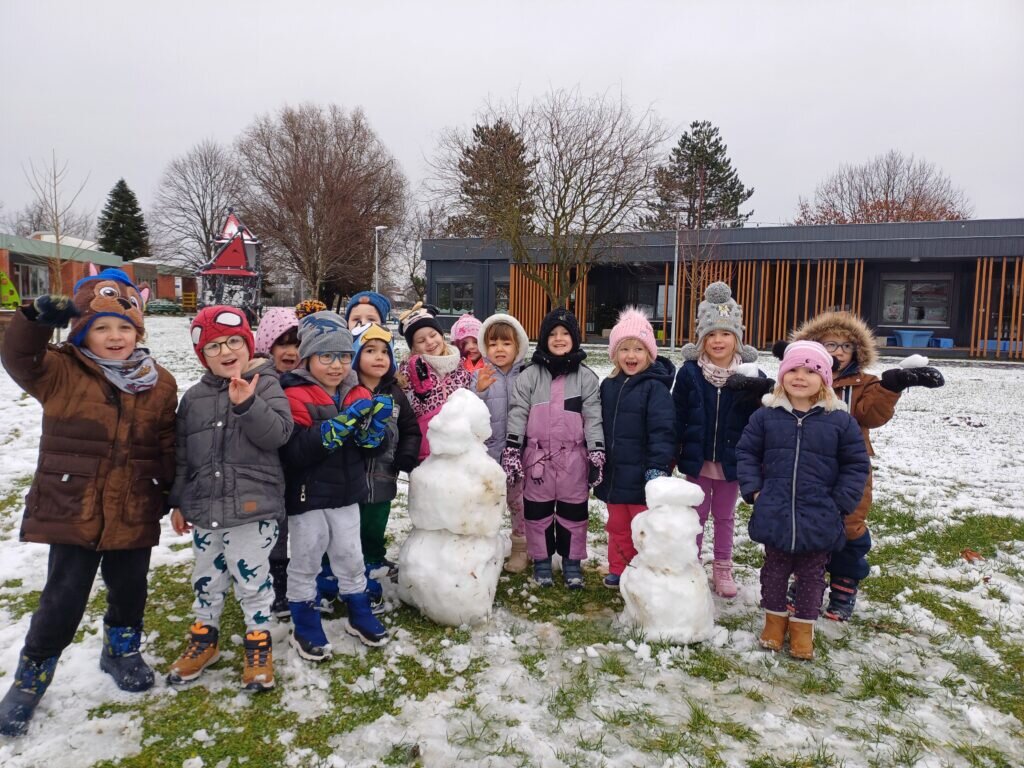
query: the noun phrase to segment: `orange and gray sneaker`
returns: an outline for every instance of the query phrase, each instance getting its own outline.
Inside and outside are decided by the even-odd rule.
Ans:
[[[243,690],[251,692],[265,691],[274,687],[274,678],[272,654],[272,644],[269,632],[262,630],[247,631],[244,642],[245,661],[242,682]]]
[[[176,685],[192,681],[198,678],[206,668],[218,660],[220,656],[218,643],[219,639],[218,629],[204,624],[200,621],[196,621],[190,628],[190,634],[188,644],[183,654],[172,666],[167,677],[168,684]]]

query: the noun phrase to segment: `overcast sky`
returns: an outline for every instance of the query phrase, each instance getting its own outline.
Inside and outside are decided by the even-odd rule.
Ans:
[[[859,162],[893,147],[929,160],[943,169],[973,200],[976,218],[1024,217],[1024,2],[957,2],[598,2],[497,2],[185,1],[0,0],[0,96],[0,199],[7,215],[32,199],[23,171],[30,160],[46,161],[52,149],[70,164],[70,179],[89,177],[81,207],[98,214],[109,189],[123,176],[148,210],[165,164],[205,137],[229,143],[257,114],[306,101],[361,107],[414,184],[422,180],[439,131],[450,125],[469,125],[486,99],[530,98],[552,88],[579,86],[584,93],[621,91],[638,110],[652,105],[676,136],[694,119],[707,119],[719,126],[741,180],[754,188],[752,222],[783,223],[795,215],[798,196],[811,194],[817,182],[843,162]]]

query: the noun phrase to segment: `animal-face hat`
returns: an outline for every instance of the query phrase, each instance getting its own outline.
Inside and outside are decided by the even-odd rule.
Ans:
[[[358,370],[360,356],[367,343],[377,340],[384,343],[388,353],[390,361],[389,373],[394,373],[397,367],[395,362],[393,344],[393,335],[391,331],[377,323],[367,323],[352,330],[355,351],[353,361],[353,368]]]
[[[119,269],[110,268],[83,278],[75,284],[72,301],[79,314],[72,323],[69,338],[73,344],[80,346],[92,324],[98,317],[109,316],[125,319],[135,327],[140,340],[144,335],[144,306],[149,294],[149,289],[136,287],[126,273]]]

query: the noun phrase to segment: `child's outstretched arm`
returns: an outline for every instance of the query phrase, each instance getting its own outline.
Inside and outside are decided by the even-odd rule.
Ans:
[[[749,504],[754,503],[754,496],[761,491],[764,483],[763,461],[764,457],[764,425],[763,410],[759,410],[753,414],[744,430],[736,448],[737,465],[736,471],[743,500]],[[863,451],[863,439],[861,445]]]
[[[853,512],[859,503],[864,492],[870,470],[870,461],[860,427],[852,417],[848,417],[847,425],[840,435],[837,455],[839,470],[837,481],[832,493],[832,497],[843,516]]]
[[[39,312],[33,307],[26,307],[15,312],[4,337],[0,356],[4,368],[15,382],[26,392],[41,401],[67,385],[67,370],[61,359],[65,357],[47,348],[55,326],[38,321]]]
[[[239,418],[242,431],[257,446],[266,450],[275,450],[286,444],[291,436],[294,424],[289,403],[275,376],[264,376],[250,383],[252,391],[250,396],[243,401],[233,406],[233,411]]]

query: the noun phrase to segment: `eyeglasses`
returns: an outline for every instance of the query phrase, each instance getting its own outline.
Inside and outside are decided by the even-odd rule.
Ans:
[[[205,344],[202,348],[203,355],[207,358],[216,357],[221,355],[222,349],[224,347],[231,351],[236,351],[245,346],[245,339],[240,336],[231,336],[223,342],[212,342]]]
[[[352,353],[346,352],[329,352],[325,353],[318,353],[316,357],[319,363],[324,366],[331,366],[335,361],[339,361],[343,364],[350,364],[352,360]]]
[[[832,342],[827,342],[823,344],[825,350],[831,353],[840,349],[845,352],[849,353],[854,351],[856,348],[856,344],[849,342],[840,343]]]

